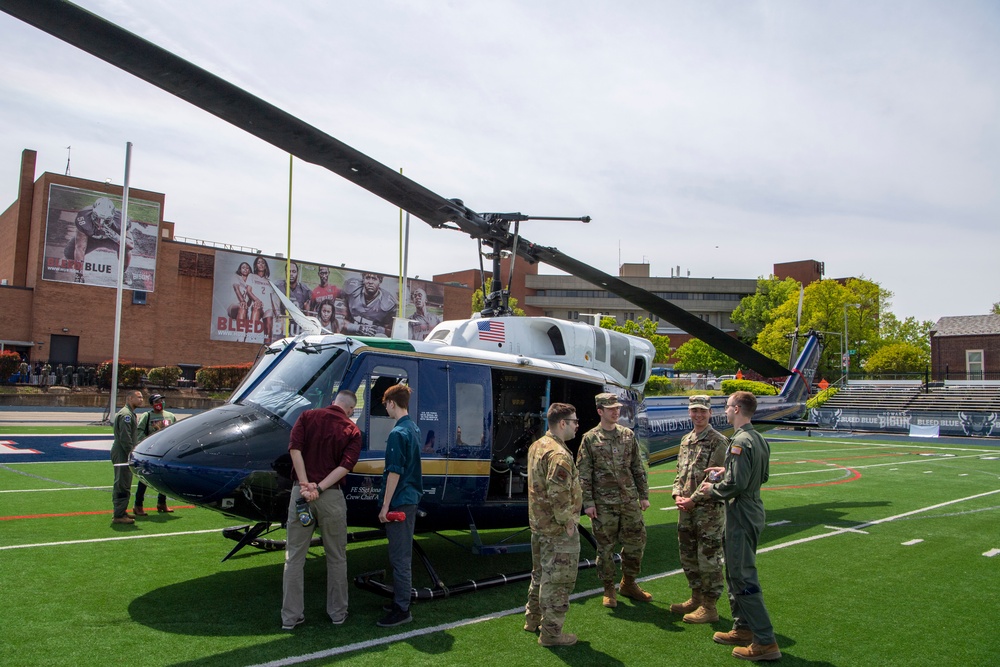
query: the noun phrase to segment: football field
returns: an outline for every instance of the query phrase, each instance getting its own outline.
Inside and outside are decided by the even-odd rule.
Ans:
[[[648,536],[642,583],[655,597],[648,605],[623,600],[615,610],[603,609],[594,570],[581,570],[565,629],[580,636],[577,646],[547,650],[521,628],[526,585],[520,583],[413,606],[414,623],[390,630],[375,627],[383,599],[352,586],[350,616],[344,626],[332,626],[324,612],[324,564],[321,547],[313,549],[307,565],[307,622],[290,632],[281,631],[279,615],[283,553],[247,549],[225,563],[219,562],[233,545],[219,531],[238,522],[207,510],[181,506],[171,515],[152,513],[132,526],[111,526],[111,467],[100,434],[52,437],[0,435],[0,557],[3,664],[15,665],[469,665],[678,665],[737,664],[728,648],[711,642],[712,631],[730,629],[728,609],[720,605],[722,620],[710,626],[688,625],[666,608],[689,597],[677,557],[676,516],[669,490],[675,474],[671,462],[650,470],[651,508],[646,512]],[[758,558],[761,582],[786,665],[994,665],[1000,663],[1000,440],[970,439],[954,443],[771,431],[771,477],[763,492],[768,517]],[[444,580],[451,583],[530,568],[529,554],[477,557],[436,535],[417,536]],[[347,556],[350,576],[388,567],[384,540],[350,545]],[[415,559],[414,586],[429,586],[431,581]],[[485,531],[488,542],[511,536],[514,531]],[[88,441],[89,455],[66,443]],[[449,532],[448,537],[467,545],[469,536]]]

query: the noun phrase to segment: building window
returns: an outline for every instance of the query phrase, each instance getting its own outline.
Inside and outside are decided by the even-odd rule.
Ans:
[[[147,301],[147,292],[138,290],[132,290],[132,301],[133,305],[146,305]]]
[[[984,358],[983,350],[966,350],[966,371],[968,380],[983,380]]]

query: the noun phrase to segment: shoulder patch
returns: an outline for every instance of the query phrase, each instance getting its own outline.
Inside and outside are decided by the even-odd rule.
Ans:
[[[570,477],[569,471],[561,465],[557,465],[555,470],[554,475],[555,480],[561,483],[564,483],[568,481]]]
[[[732,445],[730,448],[730,453],[735,456],[737,456],[741,455],[742,451],[742,447],[739,445]]]
[[[124,414],[124,422],[127,423],[131,423],[132,417],[130,414],[126,414],[125,416]]]

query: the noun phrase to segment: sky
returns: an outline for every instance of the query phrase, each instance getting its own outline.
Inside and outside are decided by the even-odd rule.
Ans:
[[[590,222],[523,222],[520,234],[616,276],[620,262],[649,262],[652,275],[730,278],[767,277],[775,263],[809,259],[825,262],[826,277],[867,277],[893,293],[890,309],[899,317],[934,321],[943,316],[986,314],[1000,296],[1000,4],[993,1],[689,1],[495,0],[488,2],[373,0],[366,2],[227,0],[81,0],[78,4],[278,106],[443,196],[460,198],[475,212],[514,211],[537,216],[592,216]],[[132,143],[130,187],[165,193],[164,219],[176,223],[175,235],[255,248],[268,254],[287,253],[290,160],[286,153],[8,15],[0,15],[0,209],[16,199],[22,149],[38,151],[36,178],[47,171],[77,177],[122,184],[126,141]],[[291,257],[396,274],[399,264],[399,209],[323,169],[295,159],[293,168]],[[433,229],[413,218],[407,275],[422,277],[479,266],[475,243],[459,232]]]

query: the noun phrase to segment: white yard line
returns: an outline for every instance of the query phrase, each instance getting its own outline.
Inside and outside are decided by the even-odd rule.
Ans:
[[[252,665],[248,667],[285,667],[315,660],[325,659],[357,651],[407,640],[435,633],[524,613],[524,606],[518,607],[473,618],[410,631],[403,633],[329,649],[299,656],[292,656],[278,660]],[[941,503],[847,528],[833,528],[832,532],[779,544],[759,550],[758,553],[764,553],[816,540],[848,533],[864,533],[863,528],[888,522],[915,514],[990,495],[1000,493],[1000,489]],[[682,573],[681,568],[671,571],[643,577],[638,580],[645,582],[677,575]],[[604,589],[595,589],[572,594],[569,600],[574,600],[598,594]]]
[[[224,529],[220,528],[203,530],[148,534],[121,536],[113,537],[66,541],[28,544],[4,546],[0,546],[0,550],[7,550],[69,545],[86,544],[139,539],[170,537],[211,533],[219,533]]]

